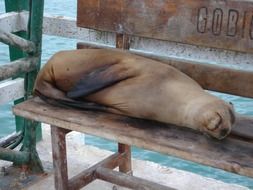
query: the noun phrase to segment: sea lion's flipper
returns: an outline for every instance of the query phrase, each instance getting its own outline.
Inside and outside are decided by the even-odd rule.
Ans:
[[[126,71],[128,70],[122,67],[118,64],[111,64],[109,65],[104,65],[101,67],[97,68],[89,73],[83,76],[78,82],[71,90],[67,92],[67,97],[70,98],[76,98],[83,97],[96,92],[100,90],[113,85],[117,83],[130,77]]]
[[[63,99],[59,99],[48,97],[39,92],[40,91],[35,90],[35,95],[39,96],[42,100],[52,105],[67,108],[75,108],[87,110],[98,111],[107,111],[108,109],[108,107],[95,103],[87,101],[82,100],[82,101],[71,100]]]

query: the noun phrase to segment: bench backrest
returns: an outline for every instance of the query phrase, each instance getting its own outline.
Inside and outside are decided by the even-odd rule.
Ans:
[[[103,31],[107,31],[130,36],[136,36],[202,46],[248,53],[253,53],[253,1],[227,0],[228,1],[198,0],[190,0],[186,1],[182,0],[78,0],[77,26]],[[193,78],[198,82],[206,89],[253,98],[253,72],[233,69],[211,65],[203,65],[193,61],[180,61],[157,56],[153,56],[154,59],[161,60],[176,67]]]
[[[252,10],[253,6],[253,1],[229,0],[227,1],[199,0],[115,0],[78,0],[78,13],[77,22],[78,26],[91,28],[99,30],[108,31],[157,39],[173,41],[177,42],[225,49],[246,52],[253,52],[253,14]]]

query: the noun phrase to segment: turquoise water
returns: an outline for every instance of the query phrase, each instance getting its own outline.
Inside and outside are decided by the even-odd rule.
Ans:
[[[212,168],[203,166],[197,164],[172,157],[145,150],[134,148],[133,151],[133,156],[136,158],[144,159],[153,161],[161,164],[167,166],[185,170],[200,174],[209,177],[221,180],[225,182],[238,184],[246,186],[253,189],[253,180],[249,178],[240,176],[222,171],[217,169]],[[56,52],[60,50],[69,49],[75,49],[76,44],[76,40],[43,35],[43,46],[42,63],[45,63],[48,58]],[[47,13],[75,17],[76,13],[76,1],[72,0],[67,0],[63,1],[57,0],[45,0],[45,12]],[[0,130],[0,137],[4,136],[15,130],[14,123],[14,119],[11,113],[11,109],[12,103],[4,105],[0,105],[0,119],[1,123]],[[253,101],[249,99],[235,96],[229,96],[224,94],[216,93],[219,96],[227,101],[230,101],[234,103],[236,111],[243,114],[253,115]],[[113,151],[116,151],[117,146],[116,143],[112,142],[99,138],[87,135],[85,138],[85,143],[90,144],[106,149]],[[6,45],[0,44],[0,64],[8,62],[8,49]],[[0,13],[4,11],[4,0],[0,0]]]

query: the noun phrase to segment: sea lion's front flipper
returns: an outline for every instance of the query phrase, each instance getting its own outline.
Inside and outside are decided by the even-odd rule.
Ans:
[[[77,98],[86,96],[96,92],[100,90],[113,85],[117,83],[130,77],[127,69],[123,67],[119,64],[111,64],[109,65],[104,65],[91,71],[91,72],[83,76],[71,90],[67,92],[67,97],[70,98]]]

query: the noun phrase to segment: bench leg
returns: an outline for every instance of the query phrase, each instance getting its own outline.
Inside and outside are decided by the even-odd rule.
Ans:
[[[131,156],[131,146],[124,144],[118,143],[118,152],[121,153],[125,153],[125,155],[122,162],[119,165],[119,171],[125,173],[132,175],[132,171]]]
[[[68,175],[67,166],[66,147],[66,141],[65,136],[67,132],[66,131],[66,130],[55,126],[51,126],[52,149],[53,157],[53,163],[55,178],[55,189],[58,190],[68,190]]]

